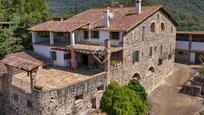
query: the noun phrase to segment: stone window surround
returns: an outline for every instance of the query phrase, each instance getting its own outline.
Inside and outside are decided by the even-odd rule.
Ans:
[[[165,32],[166,30],[166,26],[165,22],[161,22],[160,25],[161,32]]]
[[[142,25],[141,28],[141,36],[143,42],[145,39],[146,27],[146,25]]]
[[[155,33],[156,33],[156,22],[152,21],[150,25],[150,32]]]

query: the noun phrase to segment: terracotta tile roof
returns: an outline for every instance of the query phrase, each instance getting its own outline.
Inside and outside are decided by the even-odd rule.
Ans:
[[[169,19],[172,20],[177,26],[177,23],[175,19],[160,5],[151,5],[153,6],[148,6],[142,7],[142,13],[140,14],[136,14],[135,11],[135,7],[128,7],[120,8],[122,7],[115,8],[111,8],[111,14],[112,12],[114,16],[113,19],[111,19],[110,27],[108,28],[105,27],[104,20],[104,12],[105,8],[91,9],[84,12],[78,14],[68,19],[63,22],[57,22],[51,21],[43,23],[33,27],[30,29],[28,30],[35,31],[43,31],[41,30],[48,31],[54,31],[58,32],[59,31],[63,32],[66,30],[72,30],[72,31],[81,27],[82,27],[83,24],[89,24],[89,27],[92,29],[104,30],[113,31],[127,31],[133,28],[139,24],[160,9],[165,12]],[[82,24],[78,24],[79,22],[83,22]]]
[[[35,68],[39,66],[44,65],[47,61],[43,58],[32,52],[24,51],[22,52],[12,53],[5,56],[3,60],[2,61],[4,64],[18,68],[26,71],[30,71]]]
[[[4,63],[0,61],[0,76],[6,73],[7,71],[6,67]]]
[[[28,30],[33,31],[43,31],[58,32],[71,32],[84,26],[88,24],[87,22],[82,22],[78,21],[80,22],[72,21],[73,22],[68,21],[64,22],[66,21],[48,21],[46,22],[45,22],[41,24],[34,26],[28,29]]]
[[[190,35],[204,35],[204,31],[178,31],[177,34]]]

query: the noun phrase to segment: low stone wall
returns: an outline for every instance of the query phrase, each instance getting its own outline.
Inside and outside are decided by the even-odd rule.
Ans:
[[[182,92],[189,95],[196,96],[201,96],[201,86],[191,85],[186,84],[186,85],[183,86]]]
[[[203,75],[201,75],[197,72],[194,76],[194,77],[190,78],[192,79],[188,81],[183,87],[181,91],[183,93],[185,93],[189,95],[203,97],[204,95],[204,83],[200,81],[196,80],[195,81],[195,77],[197,77],[202,76],[203,78]]]
[[[79,115],[84,114],[89,112],[92,110],[100,107],[100,103],[102,95],[105,89],[105,87],[107,83],[107,76],[105,72],[93,76],[89,79],[60,89],[53,90],[39,91],[35,90],[31,93],[27,93],[24,91],[16,87],[12,86],[10,89],[10,95],[9,99],[10,101],[10,105],[8,111],[7,110],[8,115],[61,115],[74,115],[72,114]]]

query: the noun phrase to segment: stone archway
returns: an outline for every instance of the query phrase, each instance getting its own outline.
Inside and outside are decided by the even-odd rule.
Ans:
[[[152,65],[148,70],[149,72],[154,73],[155,73],[155,69]]]
[[[141,77],[139,73],[135,73],[132,78],[134,80],[141,80]]]

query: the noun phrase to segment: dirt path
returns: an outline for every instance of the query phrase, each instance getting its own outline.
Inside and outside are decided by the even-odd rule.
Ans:
[[[174,73],[168,77],[168,78],[163,81],[162,81],[161,85],[150,94],[149,98],[149,102],[150,102],[152,107],[151,110],[150,114],[153,115],[194,115],[200,111],[204,109],[203,101],[200,99],[187,95],[186,95],[179,93],[179,91],[184,83],[190,78],[190,71],[192,71],[190,67],[186,65],[176,64],[175,65]]]

